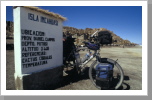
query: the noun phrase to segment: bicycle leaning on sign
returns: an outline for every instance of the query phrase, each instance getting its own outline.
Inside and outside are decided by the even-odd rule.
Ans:
[[[87,63],[91,61],[94,57],[96,60],[94,60],[89,69],[89,77],[93,85],[97,88],[103,90],[114,90],[119,89],[119,88],[122,84],[124,79],[124,75],[123,71],[121,67],[118,63],[117,60],[115,60],[107,58],[101,58],[100,55],[100,48],[101,44],[108,44],[112,43],[112,36],[110,34],[103,31],[98,31],[98,29],[95,33],[90,36],[90,42],[82,42],[86,45],[83,47],[74,47],[69,56],[71,56],[71,55],[75,58],[74,63],[74,67],[77,73],[80,75],[82,74],[84,69],[85,69]],[[79,50],[80,51],[85,49],[88,49],[88,51],[83,59],[80,58]],[[98,32],[98,36],[94,36],[97,34]],[[91,42],[92,39],[95,42]],[[90,52],[93,51],[94,51],[94,53]]]

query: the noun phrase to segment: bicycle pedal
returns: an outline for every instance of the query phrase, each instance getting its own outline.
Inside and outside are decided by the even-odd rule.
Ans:
[[[68,75],[64,70],[63,72],[63,76],[67,76]]]
[[[81,68],[81,72],[84,72],[85,68]]]
[[[83,71],[82,73],[81,71],[80,75],[84,75]]]
[[[73,66],[73,64],[70,64],[70,66]]]

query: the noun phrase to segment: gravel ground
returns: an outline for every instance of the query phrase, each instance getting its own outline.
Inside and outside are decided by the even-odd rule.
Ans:
[[[9,90],[14,90],[15,89],[14,78],[15,67],[14,62],[14,50],[7,50],[6,53],[6,89]]]
[[[141,90],[142,88],[142,48],[140,47],[125,48],[115,47],[103,47],[105,48],[101,48],[101,57],[111,58],[112,59],[117,60],[118,58],[118,62],[122,67],[124,71],[125,78],[123,86],[119,89],[122,90]],[[68,72],[66,72],[70,75],[64,76],[64,80],[61,86],[56,87],[53,89],[58,90],[97,90],[92,84],[88,76],[88,70],[91,63],[91,62],[87,64],[89,66],[87,67],[86,67],[84,75],[80,76],[82,77],[77,78],[77,76],[71,76],[72,70]],[[9,90],[13,90],[15,89],[14,82],[14,50],[7,50],[6,55],[6,89]],[[84,51],[82,51],[82,54],[86,52]]]
[[[142,48],[138,46],[138,47],[127,48],[113,47],[105,47],[101,49],[100,53],[102,58],[109,58],[115,60],[119,59],[118,60],[117,62],[120,64],[123,69],[124,73],[124,82],[122,86],[122,87],[119,88],[119,90],[142,90]],[[81,76],[82,77],[75,82],[69,84],[64,86],[64,87],[59,88],[56,90],[97,90],[92,84],[88,76],[87,70],[88,72],[89,67],[88,67],[87,67],[85,75]],[[90,66],[91,63],[89,63],[88,66]],[[83,54],[84,52],[80,53]],[[93,60],[95,60],[94,58]]]

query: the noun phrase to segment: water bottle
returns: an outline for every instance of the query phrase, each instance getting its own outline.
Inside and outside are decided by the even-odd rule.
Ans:
[[[86,54],[82,60],[82,62],[84,62],[89,59],[90,55],[91,57],[91,52],[90,52],[86,53]]]
[[[77,63],[80,64],[81,62],[80,55],[77,51],[75,54],[75,55]]]

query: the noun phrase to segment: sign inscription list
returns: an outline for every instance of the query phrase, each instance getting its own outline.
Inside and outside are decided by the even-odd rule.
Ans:
[[[34,67],[41,65],[47,64],[49,59],[50,61],[53,58],[51,54],[49,54],[50,46],[49,47],[50,42],[55,42],[55,38],[49,37],[46,36],[45,32],[37,31],[33,30],[21,29],[21,45],[22,55],[21,53],[22,59],[22,64],[23,68]]]

